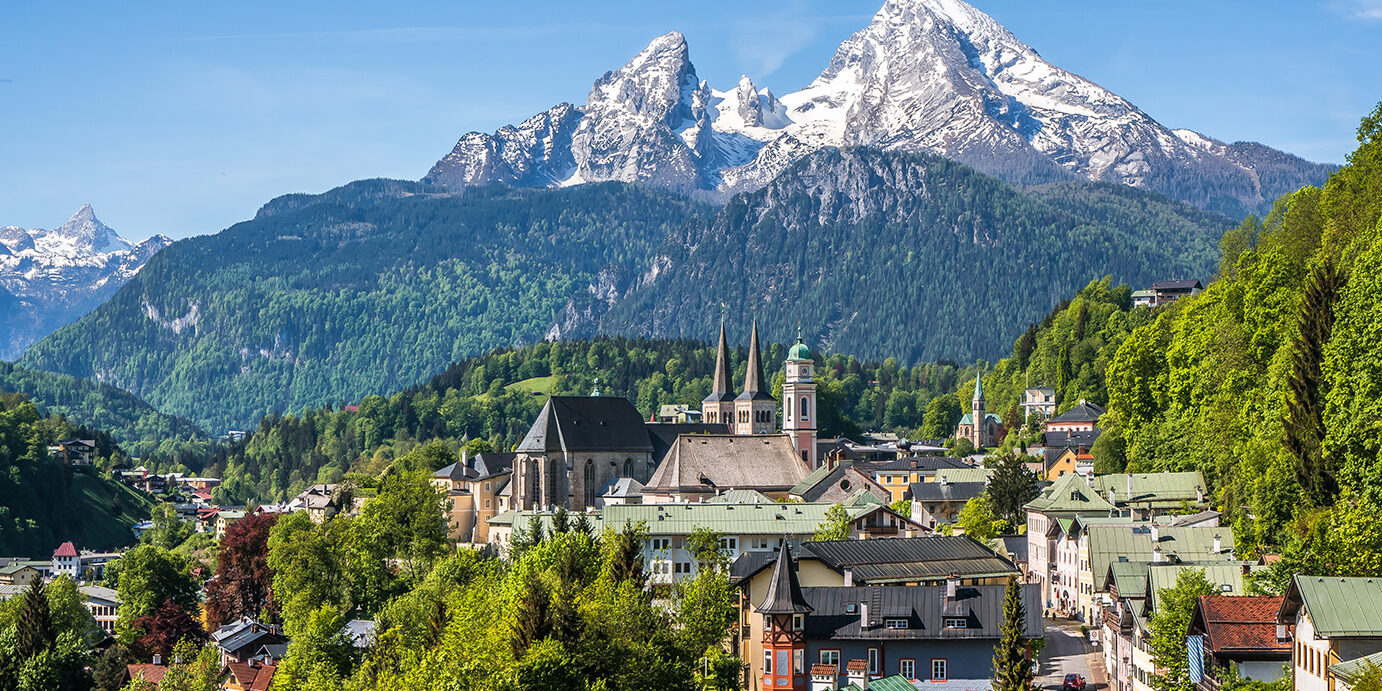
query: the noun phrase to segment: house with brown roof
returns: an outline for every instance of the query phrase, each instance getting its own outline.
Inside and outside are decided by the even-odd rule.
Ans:
[[[1187,633],[1191,650],[1202,649],[1204,662],[1201,678],[1197,681],[1200,691],[1218,691],[1222,672],[1233,664],[1241,678],[1271,683],[1283,677],[1291,659],[1292,645],[1291,627],[1278,623],[1277,618],[1284,597],[1236,595],[1202,596],[1197,603]]]

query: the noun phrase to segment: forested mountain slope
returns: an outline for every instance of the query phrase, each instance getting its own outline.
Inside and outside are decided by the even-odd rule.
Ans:
[[[25,396],[0,391],[0,554],[46,558],[61,542],[71,540],[81,548],[109,549],[134,542],[130,529],[134,523],[148,517],[152,501],[119,483],[105,478],[97,467],[76,468],[48,457],[46,447],[55,441],[73,438],[95,438],[99,455],[104,459],[121,454],[107,433],[78,427],[56,415],[43,416]]]
[[[104,383],[56,373],[33,370],[0,360],[0,391],[24,394],[47,413],[62,415],[78,424],[108,430],[114,441],[123,445],[134,456],[140,452],[129,447],[140,447],[147,443],[201,439],[207,435],[197,425],[186,419],[161,413],[146,402],[128,392]]]
[[[832,149],[817,151],[761,191],[736,197],[719,211],[665,192],[616,182],[552,190],[490,187],[447,196],[418,183],[364,180],[319,196],[293,195],[270,202],[257,217],[214,236],[182,240],[158,255],[106,305],[29,349],[20,365],[98,379],[130,390],[164,411],[187,416],[214,432],[249,425],[261,415],[403,389],[456,361],[490,349],[554,338],[612,335],[708,339],[724,314],[741,344],[755,311],[768,338],[784,341],[795,335],[798,321],[813,344],[871,359],[970,361],[999,353],[1028,321],[1099,275],[1141,284],[1160,278],[1202,276],[1210,272],[1226,219],[1118,185],[1071,183],[1029,190],[1015,188],[960,164],[926,154]]]
[[[225,478],[219,493],[228,502],[279,500],[314,482],[333,482],[353,471],[379,472],[426,441],[446,439],[453,452],[461,439],[481,440],[497,448],[510,448],[520,441],[549,394],[586,395],[597,385],[603,395],[628,397],[647,418],[664,404],[676,404],[696,408],[710,390],[716,354],[714,346],[702,342],[604,338],[591,341],[574,340],[503,349],[457,363],[423,385],[389,395],[365,397],[354,411],[335,406],[264,418],[243,443],[215,450],[202,470]],[[895,359],[869,363],[846,355],[816,353],[821,435],[857,435],[859,429],[893,429],[914,437],[932,400],[967,376],[971,382],[975,368],[947,364],[899,365]],[[779,395],[787,346],[775,343],[764,347],[765,372]],[[742,385],[748,350],[738,348],[731,353],[735,385]],[[959,410],[945,423],[953,429]]]
[[[1380,106],[1359,127],[1359,148],[1321,188],[1309,187],[1282,198],[1267,218],[1251,218],[1223,238],[1219,277],[1200,294],[1154,312],[1109,308],[1084,294],[1017,341],[1014,357],[1002,361],[984,381],[1000,409],[1013,404],[1024,381],[1061,386],[1066,409],[1081,395],[1109,404],[1095,458],[1100,465],[1137,471],[1200,470],[1209,480],[1244,552],[1281,552],[1286,558],[1260,586],[1276,590],[1292,572],[1382,576],[1382,462],[1382,184],[1382,110]]]

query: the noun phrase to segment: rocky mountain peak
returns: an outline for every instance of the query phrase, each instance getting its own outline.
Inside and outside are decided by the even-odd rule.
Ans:
[[[690,108],[693,95],[699,84],[684,36],[677,32],[670,32],[656,38],[618,70],[608,72],[595,82],[590,92],[586,106],[587,112],[605,108],[616,107],[674,127],[684,119],[696,120]]]
[[[97,218],[90,204],[85,204],[60,227],[47,231],[35,231],[36,243],[49,247],[50,251],[81,254],[103,254],[130,249],[134,246]]]

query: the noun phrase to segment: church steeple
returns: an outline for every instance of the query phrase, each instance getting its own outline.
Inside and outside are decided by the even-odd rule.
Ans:
[[[739,400],[752,400],[757,398],[762,391],[764,378],[760,355],[760,346],[756,318],[753,323],[750,342],[744,391],[739,395]]]
[[[792,565],[790,549],[785,539],[780,544],[780,549],[765,598],[754,610],[764,620],[762,642],[764,653],[761,675],[763,689],[791,689],[795,691],[804,691],[807,677],[804,656],[806,646],[805,635],[805,619],[814,610],[804,596]]]
[[[731,390],[731,375],[729,351],[725,326],[722,319],[717,350],[717,356],[711,393],[702,400],[702,419],[703,423],[734,425],[734,416],[735,397]]]
[[[752,328],[744,390],[734,400],[734,433],[743,435],[752,434],[772,434],[777,432],[777,402],[768,391],[764,391],[764,380],[756,318]]]

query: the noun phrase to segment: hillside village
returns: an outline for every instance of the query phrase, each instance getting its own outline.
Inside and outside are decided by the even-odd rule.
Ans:
[[[885,435],[857,439],[817,437],[816,356],[800,338],[787,352],[780,401],[768,391],[755,323],[742,387],[733,385],[726,328],[720,330],[712,391],[698,406],[674,406],[646,421],[628,399],[600,394],[549,397],[517,446],[508,451],[462,449],[456,459],[428,476],[448,543],[465,552],[512,560],[549,537],[574,532],[611,539],[632,535],[647,588],[663,599],[704,573],[722,574],[733,593],[733,616],[722,649],[742,662],[734,682],[745,689],[930,688],[996,689],[995,652],[1007,638],[1020,641],[1036,684],[1149,691],[1167,670],[1154,660],[1150,623],[1190,572],[1213,590],[1198,597],[1178,641],[1203,659],[1188,675],[1202,691],[1216,691],[1226,679],[1290,685],[1294,689],[1344,688],[1359,666],[1382,657],[1382,616],[1359,620],[1350,605],[1382,601],[1382,580],[1298,574],[1284,597],[1253,594],[1253,577],[1280,557],[1241,558],[1200,472],[1095,473],[1091,449],[1100,435],[1101,407],[1082,399],[1061,404],[1051,386],[1028,386],[1020,397],[1026,425],[1043,431],[1023,453],[993,451],[1007,433],[999,416],[987,412],[982,377],[976,379],[969,407],[948,439],[916,442]],[[246,527],[298,514],[317,527],[370,510],[376,492],[341,483],[311,485],[286,503],[218,507],[212,497],[219,478],[153,473],[142,467],[113,469],[112,478],[161,501],[153,519],[134,526],[135,538],[178,529],[213,544],[239,539]],[[198,568],[192,571],[221,689],[267,689],[292,642],[279,620],[251,609],[230,620],[208,615],[208,594],[218,578]],[[0,558],[0,598],[20,599],[43,583],[71,582],[104,638],[97,651],[114,644],[122,601],[106,572],[125,552],[94,552],[64,541],[48,559]],[[151,657],[125,662],[121,682],[160,683],[173,664],[174,648],[143,645]],[[341,621],[341,632],[362,655],[376,643],[373,619]],[[55,458],[75,466],[90,465],[93,441],[69,440],[49,447]]]

